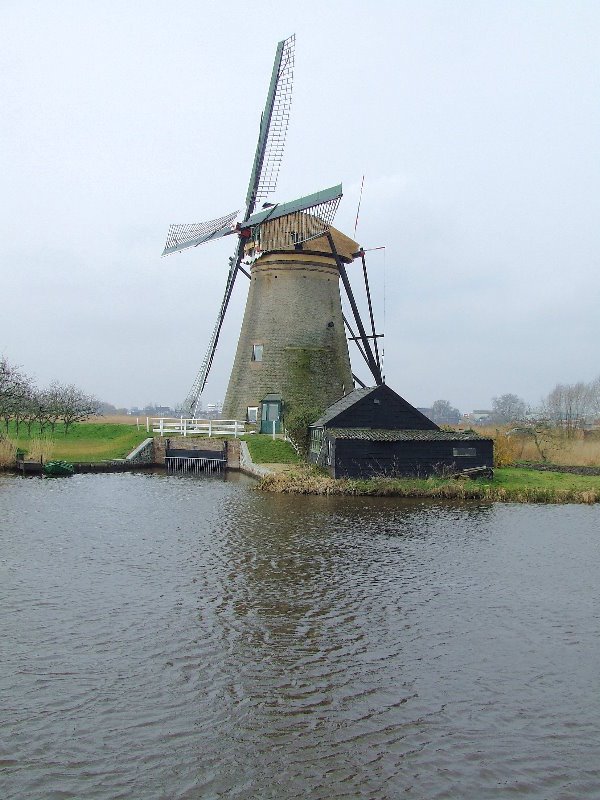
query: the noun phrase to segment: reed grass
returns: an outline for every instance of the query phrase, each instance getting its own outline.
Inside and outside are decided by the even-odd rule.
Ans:
[[[574,436],[568,437],[564,431],[555,428],[537,432],[538,444],[531,434],[515,432],[514,426],[505,426],[501,427],[481,427],[476,430],[481,436],[494,439],[494,459],[496,467],[509,466],[519,461],[532,462],[543,462],[566,466],[600,466],[600,433],[588,435],[582,431],[576,431]]]
[[[52,457],[55,447],[55,442],[50,436],[37,436],[29,440],[27,446],[27,458],[30,460],[46,462]]]
[[[566,466],[600,466],[600,440],[567,440],[552,442],[548,451],[548,459],[554,464]],[[519,460],[530,461],[539,460],[539,454],[532,442],[525,442],[522,450],[522,454]]]
[[[12,439],[4,437],[0,437],[0,467],[11,467],[15,462],[16,458],[17,446],[16,442]]]

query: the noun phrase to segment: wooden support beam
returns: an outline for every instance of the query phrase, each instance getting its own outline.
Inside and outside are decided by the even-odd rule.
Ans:
[[[354,296],[345,268],[338,254],[330,231],[328,230],[326,234],[333,255],[349,301],[358,330],[368,366],[375,380],[377,385],[381,385],[383,381],[380,368],[373,354]]]

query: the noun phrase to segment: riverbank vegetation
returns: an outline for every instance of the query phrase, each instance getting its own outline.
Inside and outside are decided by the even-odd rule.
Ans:
[[[295,494],[375,496],[386,496],[456,500],[481,500],[485,501],[559,503],[600,503],[600,476],[584,476],[551,472],[544,472],[515,468],[502,468],[495,470],[493,480],[462,480],[433,477],[425,479],[410,478],[334,479],[311,467],[301,467],[289,472],[267,476],[260,481],[259,488],[264,491]]]

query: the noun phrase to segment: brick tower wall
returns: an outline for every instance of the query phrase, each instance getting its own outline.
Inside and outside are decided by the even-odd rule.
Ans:
[[[332,257],[300,251],[263,254],[252,266],[250,287],[237,349],[223,408],[223,417],[231,419],[245,419],[248,406],[258,406],[266,394],[273,393],[282,395],[284,416],[299,405],[323,410],[354,388],[341,307],[338,270]],[[263,344],[263,361],[252,361],[254,344]]]

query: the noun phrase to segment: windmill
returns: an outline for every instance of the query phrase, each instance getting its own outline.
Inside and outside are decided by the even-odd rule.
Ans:
[[[342,196],[341,184],[285,203],[256,206],[275,190],[283,154],[291,106],[295,36],[278,43],[265,107],[261,117],[258,140],[241,221],[238,210],[204,223],[170,226],[163,256],[229,235],[237,235],[234,255],[230,258],[225,290],[204,359],[185,403],[186,412],[195,415],[212,364],[236,278],[241,271],[251,282],[236,354],[223,409],[224,417],[257,421],[259,413],[265,423],[280,425],[282,406],[301,403],[325,407],[351,390],[356,379],[351,372],[345,329],[349,329],[377,384],[383,382],[363,251],[351,239],[330,227]],[[362,257],[373,335],[367,336],[344,267],[358,256]],[[338,279],[342,279],[359,332],[357,336],[342,311]]]

